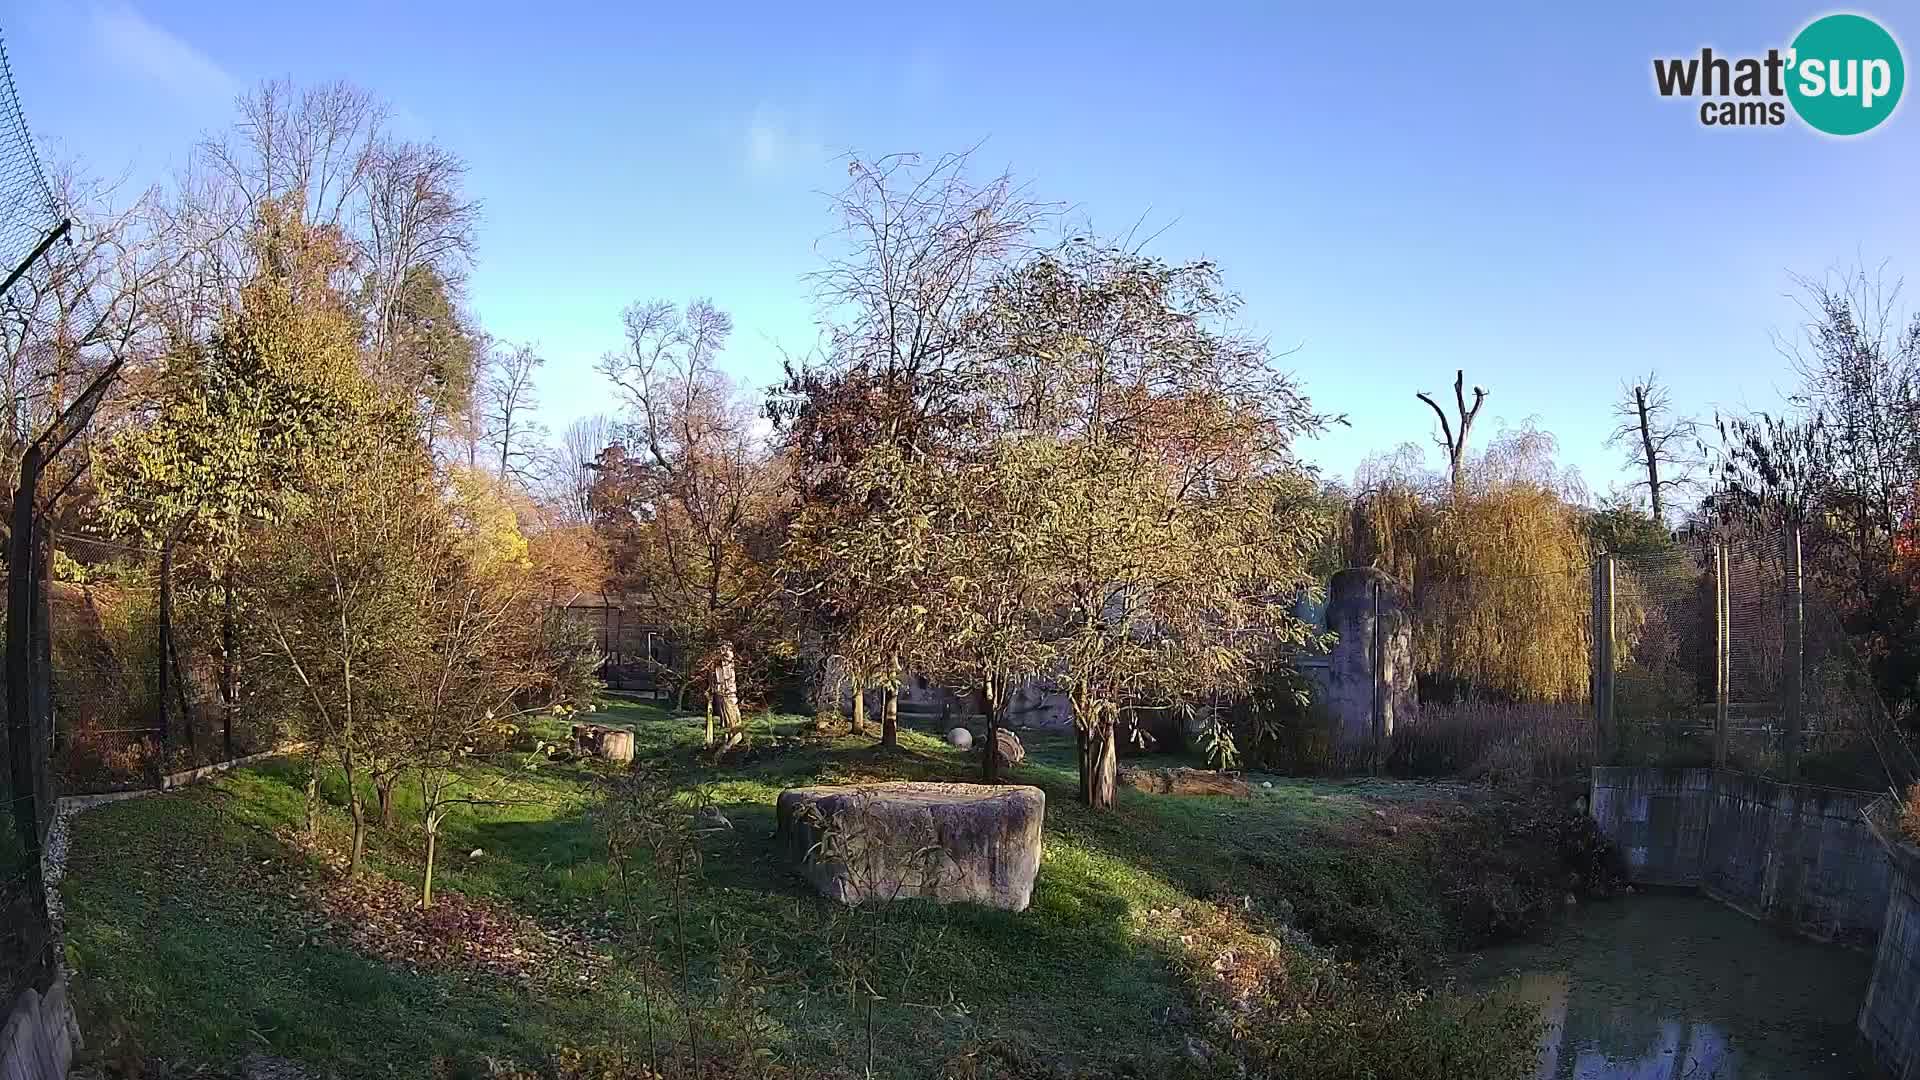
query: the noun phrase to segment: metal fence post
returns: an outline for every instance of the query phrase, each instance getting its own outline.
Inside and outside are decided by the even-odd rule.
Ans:
[[[1714,761],[1717,768],[1726,768],[1729,758],[1730,631],[1729,549],[1724,541],[1716,544],[1714,556],[1715,646],[1715,702]]]
[[[15,490],[9,553],[5,667],[6,681],[6,722],[13,823],[28,858],[38,859],[42,836],[36,794],[43,785],[37,773],[47,767],[39,757],[32,715],[32,665],[34,638],[35,497],[42,464],[42,451],[37,444],[27,447],[20,464],[19,483]]]
[[[1783,536],[1785,578],[1783,703],[1785,734],[1785,773],[1789,783],[1797,781],[1803,737],[1803,704],[1802,700],[1804,649],[1803,571],[1801,533],[1797,526],[1788,526]]]

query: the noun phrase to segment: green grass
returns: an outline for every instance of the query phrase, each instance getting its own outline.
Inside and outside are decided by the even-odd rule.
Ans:
[[[972,780],[976,764],[931,735],[903,729],[898,751],[880,751],[868,738],[806,739],[800,717],[754,717],[755,745],[745,760],[714,768],[700,752],[701,721],[622,701],[594,718],[633,729],[639,755],[688,787],[704,784],[736,829],[706,842],[703,874],[688,909],[695,981],[703,986],[721,942],[741,936],[755,956],[779,1055],[805,1061],[858,1061],[865,1039],[835,976],[847,932],[866,949],[883,1001],[874,1012],[886,1075],[928,1076],[940,1061],[984,1039],[1019,1043],[1038,1055],[1085,1061],[1124,1056],[1153,1061],[1182,1043],[1167,1014],[1183,997],[1163,942],[1140,930],[1144,912],[1229,896],[1261,924],[1288,922],[1384,974],[1416,972],[1456,940],[1424,871],[1429,854],[1416,843],[1385,843],[1372,827],[1376,807],[1415,810],[1449,793],[1429,785],[1255,778],[1252,797],[1155,796],[1124,789],[1110,812],[1092,814],[1076,802],[1072,738],[1027,733],[1028,759],[1011,777],[1048,793],[1044,857],[1031,909],[1021,914],[910,903],[880,914],[852,914],[818,897],[778,864],[772,840],[776,794],[798,784],[883,779]],[[274,835],[301,820],[302,794],[296,764],[276,761],[185,792],[111,805],[78,817],[66,886],[68,944],[86,1031],[172,1062],[230,1061],[254,1049],[325,1065],[345,1076],[424,1076],[437,1060],[473,1062],[486,1055],[535,1061],[556,1047],[640,1039],[643,1005],[624,990],[534,993],[483,978],[399,970],[345,948],[297,903],[255,882],[257,868],[302,858]],[[474,769],[473,784],[506,802],[457,812],[444,828],[437,888],[498,900],[553,927],[594,936],[624,960],[635,955],[591,813],[606,766],[529,762],[521,752]],[[372,872],[417,883],[423,852],[416,791],[400,788],[394,829],[373,831],[367,859]],[[336,775],[324,786],[330,835],[344,829],[344,789]],[[532,734],[563,743],[565,722],[543,720]],[[641,969],[617,962],[615,983]]]

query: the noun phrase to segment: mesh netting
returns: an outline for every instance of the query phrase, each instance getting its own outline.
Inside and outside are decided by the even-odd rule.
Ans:
[[[3,44],[0,40],[0,263],[8,274],[19,265],[63,218],[62,210],[48,184],[23,113]]]

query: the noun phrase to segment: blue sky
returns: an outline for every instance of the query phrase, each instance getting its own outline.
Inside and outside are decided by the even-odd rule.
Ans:
[[[1837,141],[1800,127],[1718,130],[1699,124],[1694,105],[1655,96],[1650,60],[1699,52],[1762,53],[1829,8],[1804,4],[1610,5],[1605,12],[1530,3],[1460,15],[1433,5],[1103,5],[1097,19],[1068,4],[889,5],[830,14],[812,5],[241,4],[20,1],[0,20],[30,122],[56,149],[139,185],[165,180],[200,131],[225,125],[235,91],[264,77],[347,78],[390,99],[407,133],[433,137],[466,157],[485,215],[471,305],[496,336],[537,342],[549,360],[542,395],[551,426],[610,405],[591,363],[619,340],[618,311],[634,298],[710,296],[737,319],[727,366],[743,380],[762,384],[777,370],[779,346],[803,351],[814,335],[802,277],[829,222],[820,190],[840,186],[839,153],[945,152],[983,141],[982,164],[1010,167],[1105,230],[1166,227],[1153,248],[1167,257],[1213,257],[1246,300],[1245,323],[1281,345],[1318,406],[1353,420],[1307,450],[1332,475],[1347,476],[1365,455],[1429,437],[1431,418],[1413,392],[1446,389],[1457,366],[1491,391],[1482,431],[1534,418],[1598,492],[1620,479],[1607,404],[1627,376],[1657,368],[1687,411],[1773,407],[1792,379],[1769,338],[1797,321],[1788,275],[1885,260],[1920,280],[1920,117],[1911,101],[1872,135]],[[1861,8],[1907,42],[1920,41],[1920,11],[1888,4]]]

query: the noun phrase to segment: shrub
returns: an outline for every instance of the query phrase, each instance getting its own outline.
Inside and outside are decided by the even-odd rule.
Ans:
[[[590,701],[603,686],[597,674],[605,657],[599,651],[597,630],[582,613],[557,608],[547,610],[540,638],[541,655],[536,660],[545,679],[545,705],[568,705]]]
[[[1916,782],[1908,788],[1899,808],[1898,821],[1901,832],[1909,842],[1920,844],[1920,782]]]

